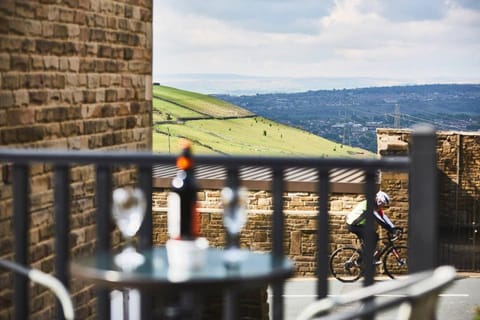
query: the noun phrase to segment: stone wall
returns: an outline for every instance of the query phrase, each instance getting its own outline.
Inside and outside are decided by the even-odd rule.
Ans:
[[[0,147],[83,150],[90,149],[115,150],[151,150],[152,0],[70,0],[66,1],[48,0],[36,1],[14,0],[1,0],[0,5]],[[30,192],[31,213],[29,237],[30,244],[30,264],[47,272],[53,272],[53,183],[50,166],[37,164],[31,167]],[[93,172],[91,166],[77,166],[71,170],[71,249],[73,255],[93,250],[95,244],[94,189]],[[12,259],[12,196],[10,176],[11,168],[0,162],[0,258]],[[31,291],[30,310],[35,319],[53,319],[53,295],[35,286]],[[78,319],[94,318],[96,304],[90,301],[94,293],[82,284],[72,281],[72,289]],[[11,319],[12,280],[11,273],[0,269],[0,319]],[[135,180],[135,171],[127,169],[116,173],[115,184],[124,184]]]
[[[437,145],[440,197],[439,201],[440,218],[444,220],[446,225],[450,225],[453,219],[467,222],[478,214],[480,209],[478,202],[479,197],[480,155],[480,134],[474,134],[439,132]],[[318,211],[316,194],[305,192],[284,193],[285,231],[285,253],[296,262],[296,276],[314,276],[316,267],[315,260],[316,222],[315,217]],[[267,251],[271,249],[271,218],[273,207],[271,194],[266,191],[249,191],[249,210],[248,221],[241,235],[241,246],[254,250]],[[381,175],[381,189],[389,194],[392,201],[386,212],[395,225],[404,228],[405,234],[403,242],[407,242],[409,201],[408,196],[408,172],[383,171]],[[356,243],[355,238],[347,230],[345,224],[345,214],[351,211],[354,205],[364,198],[362,194],[330,194],[329,207],[330,252],[342,245]],[[219,190],[200,190],[198,194],[203,233],[213,246],[225,246],[225,236],[222,221],[222,211]],[[378,152],[382,157],[407,155],[409,151],[409,142],[411,130],[393,129],[377,129]],[[163,244],[167,240],[166,226],[166,195],[168,190],[159,189],[155,191],[153,198],[154,232],[154,243]],[[455,255],[447,263],[459,265]],[[449,234],[441,233],[440,237],[443,242]],[[456,216],[452,218],[452,212],[457,212]],[[377,231],[383,236],[381,228]],[[458,170],[457,161],[461,162]]]
[[[284,241],[286,254],[296,262],[296,276],[314,276],[316,265],[315,245],[316,233],[316,215],[318,211],[317,201],[318,195],[306,192],[302,193],[284,193],[285,232]],[[273,206],[271,193],[266,191],[249,191],[249,206],[247,223],[242,232],[240,241],[242,247],[260,251],[271,251],[271,226]],[[354,205],[363,199],[363,195],[351,194],[332,194],[329,201],[330,252],[342,245],[356,243],[355,237],[346,229],[345,220],[345,214],[351,211]],[[222,221],[222,210],[219,190],[199,190],[198,195],[202,226],[202,235],[206,237],[212,246],[221,247],[225,246],[225,233]],[[153,196],[154,244],[164,244],[167,239],[166,222],[166,198],[168,190],[156,190]]]
[[[454,265],[457,269],[467,271],[480,271],[480,251],[477,244],[478,238],[480,212],[480,132],[437,132],[437,160],[439,201],[437,205],[439,218],[439,257],[440,263]],[[411,130],[387,129],[377,129],[377,138],[379,142],[379,152],[382,156],[391,155],[403,155],[408,154],[408,147]],[[405,209],[408,204],[407,192],[408,178],[406,174],[392,174],[383,172],[382,187],[387,190],[397,199],[405,199]]]
[[[440,133],[438,137],[437,151],[438,157],[438,167],[441,173],[440,177],[441,189],[441,200],[440,205],[443,218],[448,218],[452,212],[456,212],[458,221],[462,223],[467,223],[471,222],[471,212],[480,212],[480,208],[478,202],[480,195],[480,133],[475,134],[457,133]]]

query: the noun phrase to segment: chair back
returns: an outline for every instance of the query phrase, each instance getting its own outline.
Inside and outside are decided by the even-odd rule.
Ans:
[[[32,281],[50,289],[58,299],[62,307],[63,313],[64,318],[68,320],[74,320],[74,309],[72,301],[70,295],[65,287],[58,279],[51,275],[37,269],[28,268],[17,263],[8,260],[0,259],[0,266],[1,266],[14,272],[15,273],[26,277]]]
[[[329,297],[315,301],[308,306],[304,310],[295,320],[301,320],[316,319],[333,320],[365,318],[372,318],[380,312],[398,307],[397,320],[407,320],[424,319],[431,320],[436,319],[436,308],[438,300],[438,295],[450,285],[456,279],[456,269],[450,266],[440,266],[433,270],[414,273],[403,279],[397,280],[391,280],[374,284],[337,297]],[[376,297],[382,295],[388,295],[388,297],[380,299]],[[356,304],[359,308],[354,308]],[[393,296],[392,293],[398,293]]]

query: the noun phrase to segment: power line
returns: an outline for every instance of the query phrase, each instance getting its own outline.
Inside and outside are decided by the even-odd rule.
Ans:
[[[457,127],[453,125],[450,125],[442,123],[432,120],[430,120],[418,117],[403,113],[399,114],[402,116],[404,120],[409,121],[415,123],[421,123],[421,122],[425,123],[429,123],[441,128],[441,127],[448,128],[456,129]],[[386,115],[391,117],[395,117],[395,114],[387,113]],[[410,118],[412,119],[407,119]]]
[[[413,116],[409,114],[400,112],[396,113],[386,113],[383,115],[394,118],[394,126],[396,117],[398,118],[398,127],[400,127],[400,118],[411,123],[429,123],[436,126],[436,127],[450,129],[457,129],[457,126],[443,123],[433,120],[427,118],[423,118],[418,116]],[[378,112],[370,111],[366,110],[361,107],[355,106],[356,107],[350,106],[343,106],[347,109],[348,108],[353,113],[358,112],[356,113],[361,113],[367,115],[374,115],[378,116],[379,114]],[[422,114],[425,114],[428,118],[428,114],[435,115],[437,114],[428,112],[422,110]]]
[[[395,105],[394,116],[394,128],[400,128],[400,108],[398,104]]]

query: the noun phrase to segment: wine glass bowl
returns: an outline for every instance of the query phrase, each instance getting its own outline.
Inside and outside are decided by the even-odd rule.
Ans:
[[[140,228],[144,218],[146,207],[146,200],[142,191],[137,188],[126,187],[124,188],[119,188],[114,190],[112,198],[112,215],[117,226],[126,242],[126,246],[120,253],[115,256],[115,262],[117,266],[125,270],[132,270],[144,263],[145,259],[141,253],[137,252],[133,244],[133,239]]]
[[[239,245],[239,239],[240,233],[247,220],[248,190],[244,187],[234,188],[226,187],[221,190],[221,196],[224,207],[223,223],[226,229],[228,242],[224,255],[224,260],[227,265],[234,265],[239,263],[243,259],[243,255]]]

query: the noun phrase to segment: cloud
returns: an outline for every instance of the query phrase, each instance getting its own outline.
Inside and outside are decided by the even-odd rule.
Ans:
[[[454,0],[343,0],[329,1],[307,0],[292,1],[282,0],[246,0],[230,1],[218,0],[190,1],[163,0],[154,3],[154,74],[183,73],[230,73],[263,76],[316,77],[323,76],[396,78],[411,81],[448,77],[454,81],[464,78],[480,80],[480,43],[480,1]]]
[[[448,3],[444,0],[424,0],[420,1],[416,0],[372,0],[368,1],[359,1],[362,3],[358,6],[362,12],[374,12],[389,20],[399,22],[413,21],[430,20],[438,20],[443,18],[448,9]]]
[[[315,32],[315,20],[319,17],[327,14],[334,4],[334,0],[300,0],[296,1],[286,0],[248,0],[236,1],[214,0],[197,1],[195,0],[162,0],[162,4],[186,14],[191,14],[203,17],[224,21],[238,28],[263,32],[302,33],[311,33]]]

